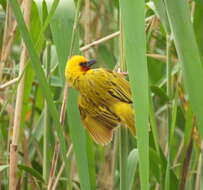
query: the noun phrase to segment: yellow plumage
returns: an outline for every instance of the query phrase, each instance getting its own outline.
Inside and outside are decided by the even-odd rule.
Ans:
[[[88,61],[85,57],[81,56],[73,56],[68,60],[65,71],[65,75],[69,85],[70,86],[79,90],[80,94],[78,101],[79,108],[83,124],[88,131],[88,132],[95,142],[102,145],[108,144],[112,139],[113,135],[113,131],[119,124],[125,127],[128,127],[133,135],[135,135],[134,116],[133,110],[131,106],[132,102],[131,93],[128,81],[126,81],[122,75],[118,73],[104,69],[105,68],[92,69],[89,67],[96,62],[94,60]]]

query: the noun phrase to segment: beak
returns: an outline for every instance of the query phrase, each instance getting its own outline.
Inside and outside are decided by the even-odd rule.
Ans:
[[[90,67],[97,62],[95,61],[97,60],[90,60],[86,62],[86,66],[89,67]]]

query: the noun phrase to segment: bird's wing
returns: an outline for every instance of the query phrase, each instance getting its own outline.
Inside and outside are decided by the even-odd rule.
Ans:
[[[116,98],[122,102],[128,103],[132,103],[131,91],[130,89],[129,82],[127,80],[126,81],[122,75],[115,72],[110,71],[106,70],[109,76],[109,82],[110,88],[109,92],[112,96]]]
[[[119,118],[118,118],[110,113],[107,112],[109,111],[104,109],[99,106],[97,107],[93,107],[88,104],[82,96],[79,96],[79,100],[78,102],[81,118],[85,128],[87,129],[89,134],[97,144],[99,144],[103,145],[107,144],[112,140],[113,134],[113,129],[117,126]]]
[[[92,87],[93,89],[97,89],[97,93],[98,91],[101,95],[100,94],[101,98],[103,93],[104,97],[108,94],[112,99],[112,100],[115,99],[118,101],[119,101],[131,104],[132,103],[131,92],[129,84],[130,83],[126,80],[124,78],[122,75],[112,71],[104,69],[96,69],[93,71],[89,73],[91,74],[88,74],[87,81]]]

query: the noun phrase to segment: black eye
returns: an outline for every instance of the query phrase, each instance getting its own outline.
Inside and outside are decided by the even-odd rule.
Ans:
[[[86,66],[86,62],[80,62],[80,66]]]

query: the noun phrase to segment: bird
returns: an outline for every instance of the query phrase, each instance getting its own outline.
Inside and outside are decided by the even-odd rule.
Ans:
[[[136,133],[135,126],[135,115],[134,111],[132,107],[132,98],[131,91],[129,83],[125,78],[123,74],[103,68],[91,68],[96,62],[96,60],[89,60],[83,56],[79,55],[75,55],[68,59],[65,69],[65,77],[67,81],[69,87],[74,88],[79,91],[78,101],[78,105],[82,123],[96,144],[105,145],[109,144],[112,141],[114,130],[119,126],[127,127],[130,131],[134,137]]]

